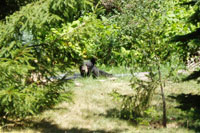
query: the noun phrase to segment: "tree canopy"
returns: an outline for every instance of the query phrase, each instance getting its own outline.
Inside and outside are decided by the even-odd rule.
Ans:
[[[193,1],[185,2],[181,5],[188,6],[192,6],[190,5],[194,6],[194,13],[190,16],[189,16],[187,21],[186,22],[186,23],[190,23],[196,26],[196,28],[190,31],[192,32],[189,33],[175,36],[172,40],[176,42],[180,42],[180,44],[184,50],[192,56],[192,55],[197,54],[197,53],[200,49],[199,50],[199,45],[200,39],[199,41],[200,34],[199,21],[200,23],[199,15],[200,11],[199,8],[199,4],[200,4],[199,0],[195,0]]]

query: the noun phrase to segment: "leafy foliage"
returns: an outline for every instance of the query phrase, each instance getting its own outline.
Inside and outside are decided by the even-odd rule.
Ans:
[[[55,14],[60,17],[69,22],[70,21],[72,21],[76,19],[80,16],[86,13],[90,10],[93,5],[93,3],[88,0],[79,0],[81,1],[70,0],[66,1],[60,0],[57,1],[51,0],[49,6],[49,11],[54,14]],[[89,5],[91,6],[88,6]]]
[[[98,19],[97,15],[93,14],[94,13],[90,13],[86,15],[71,23],[64,24],[60,29],[52,29],[52,32],[57,35],[65,46],[68,46],[68,48],[74,49],[74,52],[77,53],[76,59],[89,58],[93,56],[94,56],[101,59],[101,63],[107,64],[111,64],[114,59],[110,59],[110,56],[113,55],[114,51],[113,50],[113,46],[115,45],[115,41],[111,40],[116,38],[118,34],[118,32],[117,34],[119,28],[115,25],[108,25],[106,22],[107,19],[104,17],[102,17],[103,21],[100,19]],[[115,58],[117,61],[113,63],[116,63],[123,59],[121,57],[120,59],[117,57],[121,54],[116,52],[116,56],[117,54],[119,55]],[[123,52],[123,50],[125,49],[121,48]]]
[[[132,84],[132,86],[136,92],[132,95],[123,95],[115,91],[110,94],[112,95],[114,99],[123,101],[122,102],[121,107],[121,114],[120,114],[122,118],[130,120],[135,120],[139,117],[142,117],[146,115],[146,111],[148,110],[150,103],[151,100],[153,96],[154,92],[157,87],[157,82],[154,82],[156,83],[140,80],[136,78],[134,78],[134,84]]]
[[[186,9],[191,9],[193,10],[192,11],[189,15],[188,14],[186,18],[187,20],[183,22],[187,24],[184,25],[189,25],[190,30],[188,31],[190,32],[183,33],[179,33],[175,36],[173,37],[172,41],[177,42],[179,45],[178,49],[179,48],[182,52],[182,59],[185,61],[187,61],[190,57],[198,54],[199,48],[199,16],[199,2],[198,0],[196,1],[189,1],[183,2],[183,5],[180,5]]]
[[[174,50],[173,45],[168,43],[168,39],[165,34],[168,34],[168,27],[166,27],[167,23],[168,23],[166,14],[170,7],[166,1],[136,1],[138,0],[129,2],[132,7],[130,11],[132,15],[132,22],[136,25],[130,26],[131,30],[131,37],[135,39],[132,41],[133,45],[131,45],[131,51],[133,51],[134,57],[133,61],[134,63],[133,65],[134,67],[132,85],[133,89],[138,93],[131,96],[123,96],[123,105],[124,109],[128,115],[129,119],[135,119],[139,116],[144,116],[144,112],[149,108],[150,102],[156,88],[160,86],[161,90],[161,94],[163,99],[163,126],[166,127],[166,110],[165,99],[163,90],[164,78],[161,72],[161,65],[170,62],[170,57]],[[149,73],[148,77],[147,82],[141,81],[146,79],[135,80],[137,77],[134,72],[142,68]]]

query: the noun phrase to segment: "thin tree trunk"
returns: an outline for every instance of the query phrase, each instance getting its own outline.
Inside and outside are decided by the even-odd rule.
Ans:
[[[160,69],[160,64],[158,64],[158,65],[159,79],[161,91],[162,98],[163,104],[163,127],[165,127],[166,129],[167,125],[167,121],[166,108],[166,103],[165,99],[164,90],[162,82],[162,77]]]

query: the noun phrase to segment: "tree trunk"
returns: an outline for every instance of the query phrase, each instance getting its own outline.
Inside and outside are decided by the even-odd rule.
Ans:
[[[162,77],[160,69],[160,65],[158,63],[158,65],[159,79],[161,91],[162,98],[163,104],[163,120],[162,124],[163,122],[163,127],[165,127],[166,129],[167,125],[167,121],[166,108],[166,103],[165,99],[164,90],[162,82]]]

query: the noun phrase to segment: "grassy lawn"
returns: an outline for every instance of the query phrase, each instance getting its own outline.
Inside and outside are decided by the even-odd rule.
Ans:
[[[29,118],[24,122],[19,122],[19,126],[13,128],[12,125],[6,125],[10,128],[9,132],[28,132],[33,133],[37,132],[68,133],[107,133],[115,133],[119,132],[126,133],[170,133],[190,133],[197,132],[197,129],[193,125],[194,119],[189,119],[192,117],[188,116],[184,111],[176,107],[181,104],[177,103],[177,96],[181,95],[182,93],[187,94],[198,94],[200,89],[199,85],[194,81],[176,83],[170,82],[170,81],[166,83],[165,89],[167,104],[168,126],[165,130],[161,125],[162,113],[162,103],[160,93],[160,89],[158,88],[154,97],[152,104],[153,109],[151,119],[148,124],[139,125],[139,126],[125,120],[119,118],[118,116],[120,104],[119,102],[113,100],[109,94],[114,90],[116,90],[122,93],[127,94],[132,93],[133,91],[130,86],[130,77],[122,77],[114,79],[104,78],[100,78],[96,79],[88,78],[76,79],[74,83],[70,88],[73,88],[74,94],[73,102],[69,103],[64,101],[56,106],[52,109],[44,112],[40,115],[34,117]]]

